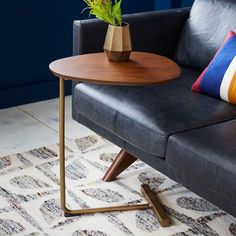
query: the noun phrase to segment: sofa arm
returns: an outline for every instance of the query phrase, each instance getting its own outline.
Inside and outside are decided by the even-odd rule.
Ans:
[[[124,21],[129,23],[132,37],[133,51],[142,51],[155,53],[171,57],[173,56],[182,30],[184,24],[189,16],[189,8],[180,8],[182,9],[177,9],[162,11],[147,12],[124,15]],[[99,52],[103,51],[103,46],[107,28],[107,24],[95,19],[90,19],[86,20],[74,21],[73,28],[73,55]]]

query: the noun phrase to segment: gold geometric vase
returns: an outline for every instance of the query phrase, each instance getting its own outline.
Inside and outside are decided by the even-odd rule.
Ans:
[[[121,26],[117,26],[109,25],[108,28],[104,45],[104,50],[107,56],[109,61],[120,62],[124,61],[128,61],[132,50],[131,38],[129,24],[125,23]]]

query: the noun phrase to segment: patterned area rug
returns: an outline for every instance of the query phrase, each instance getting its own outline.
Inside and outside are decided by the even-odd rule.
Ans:
[[[216,207],[165,176],[139,161],[135,163],[123,173],[117,181],[110,183],[104,183],[100,179],[108,168],[119,151],[117,147],[96,135],[92,135],[66,143],[66,150],[66,172],[68,190],[67,194],[69,208],[107,206],[131,203],[140,203],[144,201],[139,189],[141,183],[148,183],[161,200],[164,207],[171,217],[172,226],[168,228],[161,228],[151,210],[85,215],[71,218],[65,218],[59,204],[59,173],[58,144],[0,158],[0,235],[22,235],[26,236],[35,235],[65,236],[69,235],[76,236],[149,236],[154,235],[167,236],[188,236],[192,235],[221,236],[236,236],[236,219]]]

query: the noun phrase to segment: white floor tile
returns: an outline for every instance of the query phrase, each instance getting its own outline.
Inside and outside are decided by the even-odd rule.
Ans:
[[[12,108],[0,110],[0,156],[14,153],[19,152],[46,145],[58,142],[58,133],[47,127],[22,111],[16,107]]]
[[[59,132],[59,99],[54,99],[50,100],[40,102],[25,105],[18,107],[31,115],[45,124],[49,127],[58,132]],[[72,119],[71,110],[71,96],[67,96],[66,99],[66,110],[65,108],[66,116],[65,118],[66,122],[66,137],[70,139],[72,139],[91,134],[91,131],[84,126],[79,124],[80,123],[76,122]]]

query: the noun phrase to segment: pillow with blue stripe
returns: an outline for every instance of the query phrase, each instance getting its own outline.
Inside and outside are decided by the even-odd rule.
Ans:
[[[236,32],[230,32],[227,37],[225,41],[221,47],[218,51],[213,59],[208,66],[202,73],[197,80],[192,86],[192,90],[196,92],[203,93],[216,98],[221,98],[221,99],[236,105]]]

